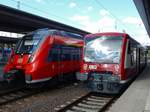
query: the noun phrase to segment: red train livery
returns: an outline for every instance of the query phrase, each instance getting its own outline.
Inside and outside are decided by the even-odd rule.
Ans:
[[[91,34],[87,35],[84,39],[84,43],[83,54],[82,59],[81,70],[79,74],[77,74],[77,78],[80,80],[86,80],[87,82],[88,87],[90,87],[93,91],[105,93],[118,93],[122,87],[134,77],[145,67],[146,63],[146,52],[144,48],[136,41],[129,36],[128,34],[122,33],[113,33],[109,32],[111,33],[103,33]]]
[[[52,30],[45,28],[47,29],[39,29],[28,34],[23,37],[19,42],[16,48],[12,54],[7,64],[4,69],[4,78],[9,81],[12,80],[17,77],[24,77],[26,83],[30,84],[35,83],[43,82],[51,79],[52,78],[61,74],[65,74],[74,72],[79,71],[81,58],[81,49],[83,46],[83,37],[77,34],[63,31],[56,30]]]

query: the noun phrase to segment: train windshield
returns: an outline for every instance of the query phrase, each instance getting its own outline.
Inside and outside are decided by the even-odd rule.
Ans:
[[[48,31],[37,31],[33,32],[24,36],[20,41],[17,46],[16,50],[14,51],[18,54],[23,54],[27,53],[28,54],[32,53],[37,49],[41,42],[46,36],[47,34],[48,36]]]
[[[84,61],[89,62],[107,63],[120,63],[120,58],[122,42],[122,37],[120,36],[96,36],[98,37],[86,38],[85,41],[85,45],[86,43],[84,50]]]

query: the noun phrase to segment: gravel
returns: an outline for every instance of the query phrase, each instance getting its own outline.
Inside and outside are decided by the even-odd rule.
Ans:
[[[18,100],[14,102],[10,103],[6,105],[0,106],[0,112],[56,112],[60,107],[64,107],[65,105],[70,103],[77,99],[78,98],[82,96],[83,96],[89,92],[87,88],[81,83],[77,83],[63,87],[61,87],[54,89],[48,90],[47,92],[39,93],[41,94],[34,95],[30,97]]]

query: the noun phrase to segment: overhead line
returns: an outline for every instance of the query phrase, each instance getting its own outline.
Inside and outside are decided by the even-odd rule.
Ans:
[[[103,5],[100,1],[96,0],[95,1],[96,3],[104,9],[110,13],[110,15],[123,25],[124,27],[125,28],[130,29],[128,28],[127,27],[117,16],[116,16]]]
[[[27,7],[35,10],[41,12],[45,14],[49,14],[53,16],[53,17],[60,18],[65,21],[68,22],[69,20],[56,15],[43,10],[38,9],[38,8],[33,7],[25,3],[21,2],[20,1],[20,5],[23,5]],[[16,2],[17,4],[17,0],[10,0]],[[47,18],[47,17],[46,16],[46,18]],[[49,18],[48,17],[48,19],[49,19]],[[71,21],[70,20],[70,22],[71,22]],[[68,23],[68,25],[69,25],[69,24]]]

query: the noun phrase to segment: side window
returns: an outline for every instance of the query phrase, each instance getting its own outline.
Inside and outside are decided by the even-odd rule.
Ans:
[[[129,40],[128,47],[128,54],[132,53],[131,52],[131,44]]]
[[[66,61],[71,60],[71,52],[70,51],[71,47],[62,46],[61,49],[61,61]]]
[[[136,54],[137,56],[136,51],[137,53],[136,49],[136,45],[133,41],[129,40],[128,49],[128,55],[130,59],[131,66],[135,65],[136,63]]]
[[[70,46],[57,45],[53,45],[53,46],[49,51],[48,58],[48,62],[53,61],[66,61],[77,60],[81,60],[81,48],[78,48]]]
[[[73,59],[77,61],[81,60],[81,48],[76,48],[73,53],[74,57],[73,55],[74,58]]]
[[[48,58],[48,62],[55,61],[60,61],[60,49],[58,45],[54,45],[49,51]]]
[[[73,47],[69,46],[64,46],[62,47],[61,56],[61,60],[64,61],[69,60],[67,61],[72,60],[80,60],[81,58],[80,48]]]
[[[143,63],[144,61],[144,52],[142,48],[139,50],[141,50],[140,55],[140,62]]]
[[[132,66],[136,64],[136,51],[137,53],[136,48],[136,46],[133,42],[130,47],[130,51],[131,59],[131,64]]]

